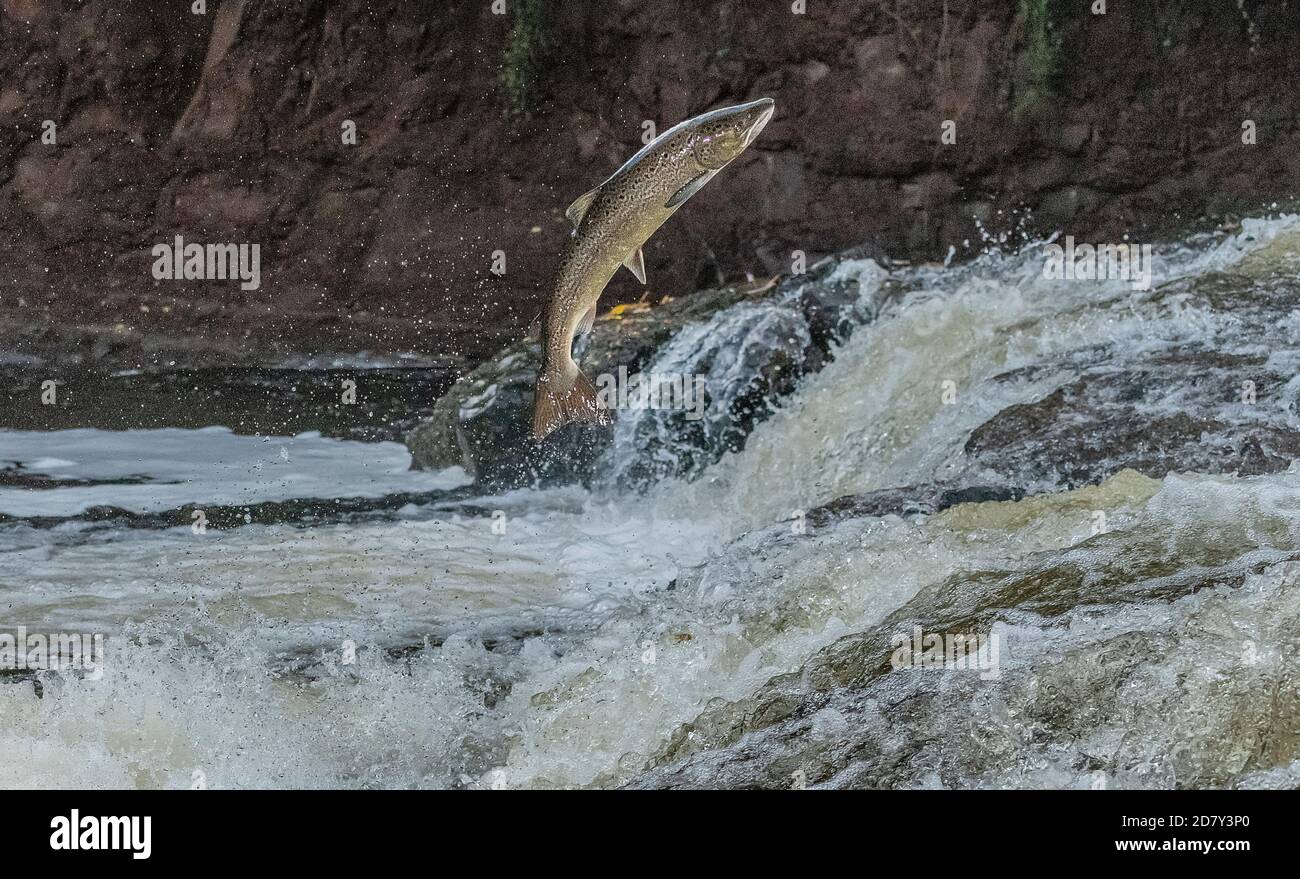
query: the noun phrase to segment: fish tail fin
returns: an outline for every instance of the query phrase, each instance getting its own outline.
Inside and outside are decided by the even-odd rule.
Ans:
[[[539,377],[534,395],[533,436],[539,441],[566,424],[576,421],[589,421],[604,425],[612,423],[612,414],[600,404],[596,388],[589,378],[570,361],[566,370],[545,370]]]

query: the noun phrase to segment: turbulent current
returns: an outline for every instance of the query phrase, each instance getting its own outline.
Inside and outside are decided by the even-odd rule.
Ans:
[[[625,418],[593,486],[534,488],[483,496],[461,471],[413,472],[404,446],[319,436],[262,437],[225,428],[0,432],[0,592],[6,631],[104,633],[103,674],[19,668],[0,676],[0,786],[192,787],[1101,787],[1300,786],[1300,470],[1300,220],[1250,219],[1238,231],[1155,247],[1155,282],[1044,279],[1044,244],[958,266],[882,269],[869,259],[838,264],[836,282],[857,285],[872,317],[721,459],[634,489],[618,479],[639,457],[676,454],[661,425]],[[975,635],[988,648],[977,669],[917,661],[910,639]],[[725,353],[729,336],[688,327],[662,349],[675,363],[704,345]],[[743,334],[771,316],[748,304],[718,324]],[[722,357],[720,370],[743,371],[744,359]]]

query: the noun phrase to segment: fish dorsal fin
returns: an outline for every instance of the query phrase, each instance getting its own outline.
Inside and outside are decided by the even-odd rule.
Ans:
[[[565,214],[575,230],[580,226],[581,221],[600,190],[600,186],[598,186],[578,197],[566,210]]]
[[[679,206],[700,190],[714,175],[717,171],[706,171],[691,180],[679,189],[669,200],[664,208],[673,209]]]
[[[646,276],[643,252],[642,247],[638,247],[624,260],[623,265],[630,270],[643,285],[646,284]]]

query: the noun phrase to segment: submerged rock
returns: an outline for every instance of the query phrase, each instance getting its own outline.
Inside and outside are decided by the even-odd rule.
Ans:
[[[576,344],[575,359],[598,386],[614,388],[615,426],[569,425],[538,445],[530,436],[533,387],[541,357],[537,340],[519,341],[459,381],[436,403],[430,415],[405,437],[416,468],[462,467],[482,485],[497,488],[542,483],[606,480],[633,486],[662,476],[694,473],[730,450],[742,448],[747,434],[779,398],[791,392],[800,376],[820,369],[832,356],[832,346],[878,313],[888,273],[872,259],[846,259],[819,264],[809,274],[764,284],[734,285],[651,306],[619,306],[597,320],[590,335]],[[669,379],[668,406],[657,407],[644,381],[626,391],[631,377],[654,374]]]
[[[1006,567],[961,572],[932,583],[878,623],[838,639],[812,654],[797,672],[775,677],[747,699],[716,702],[678,729],[631,787],[729,788],[1046,787],[1194,787],[1300,783],[1287,768],[1300,748],[1300,550],[1283,516],[1254,501],[1175,524],[1185,501],[1236,503],[1253,489],[1231,481],[1175,484],[1126,527],[1096,535],[1073,546],[1007,561]],[[1006,517],[984,513],[984,528]],[[1134,475],[1126,490],[1142,488]],[[1021,504],[1003,504],[1013,516]]]
[[[1295,376],[1282,371],[1276,357],[1263,354],[1241,354],[1187,347],[1155,353],[1146,359],[1124,363],[1106,361],[1033,403],[1011,405],[972,432],[965,449],[972,465],[1025,484],[1066,487],[1096,482],[1126,467],[1157,478],[1174,471],[1229,472],[1253,475],[1284,470],[1300,452],[1300,437],[1288,384]]]
[[[860,495],[845,496],[807,512],[807,524],[819,527],[844,519],[863,517],[930,515],[960,504],[995,501],[1020,500],[1025,492],[1013,487],[981,486],[959,487],[937,484],[878,490]]]
[[[964,447],[963,478],[1015,485],[1028,492],[1049,491],[1096,483],[1126,468],[1157,479],[1171,472],[1262,474],[1285,470],[1300,453],[1300,324],[1294,279],[1266,260],[1268,248],[1247,257],[1232,273],[1213,273],[1181,280],[1153,291],[1137,307],[1177,319],[1186,332],[1173,339],[1153,338],[1143,347],[1099,344],[998,375],[973,393],[992,396],[1018,384],[1046,380],[1055,387],[1038,399],[1005,407],[972,431]],[[1273,249],[1290,255],[1298,243],[1293,237],[1280,240]]]

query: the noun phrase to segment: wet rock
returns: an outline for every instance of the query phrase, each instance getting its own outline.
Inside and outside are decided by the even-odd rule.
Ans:
[[[806,514],[808,523],[817,527],[823,527],[837,521],[863,517],[931,515],[959,504],[997,501],[1020,500],[1025,493],[1016,487],[980,486],[957,487],[933,484],[880,490],[860,495],[845,496],[815,509]]]
[[[825,352],[813,343],[808,316],[801,311],[802,295],[731,307],[705,322],[685,328],[657,351],[649,372],[663,376],[677,376],[694,391],[690,406],[661,408],[628,406],[619,414],[612,445],[601,469],[604,480],[628,486],[645,484],[667,476],[698,473],[723,452],[740,450],[753,426],[769,414],[775,401],[793,391],[800,375],[822,366]]]
[[[601,375],[622,385],[640,373],[674,376],[703,388],[702,405],[638,408],[635,393],[616,402],[628,404],[613,427],[572,423],[538,445],[530,435],[533,385],[541,358],[537,340],[520,340],[458,382],[436,403],[430,416],[406,435],[416,468],[462,467],[481,484],[498,487],[594,480],[597,476],[628,484],[697,471],[727,451],[739,450],[752,427],[768,415],[774,402],[793,390],[800,376],[819,369],[831,358],[833,345],[879,312],[881,283],[888,273],[870,259],[826,260],[804,275],[773,282],[730,286],[651,306],[620,306],[598,319],[588,339],[580,340],[574,354],[583,370],[602,388]],[[621,447],[637,450],[635,455],[618,456]]]
[[[1180,349],[1120,368],[1100,369],[1062,386],[1036,402],[1008,407],[973,432],[964,449],[975,465],[1027,482],[1071,486],[1094,482],[1127,467],[1157,478],[1171,471],[1232,472],[1249,475],[1285,470],[1300,453],[1300,433],[1292,423],[1290,407],[1259,402],[1278,399],[1292,377],[1279,373],[1264,355],[1234,355],[1207,350]],[[1242,402],[1243,388],[1248,386],[1256,396],[1256,403]]]
[[[613,430],[607,426],[572,424],[555,433],[547,444],[539,445],[531,439],[532,388],[541,356],[537,342],[521,341],[455,384],[435,405],[429,417],[412,429],[405,438],[415,469],[439,469],[458,465],[479,482],[491,485],[521,485],[536,481],[550,481],[590,469]]]
[[[1152,291],[1143,306],[1181,326],[1180,335],[1166,342],[1154,339],[1139,351],[1100,344],[994,377],[991,382],[1005,388],[1055,375],[1064,376],[1052,390],[1034,400],[1009,406],[972,431],[965,445],[964,470],[971,479],[1017,484],[1029,491],[1055,490],[1100,481],[1127,467],[1157,479],[1170,472],[1231,473],[1251,475],[1284,471],[1300,453],[1300,428],[1296,376],[1300,368],[1300,335],[1296,328],[1293,285],[1277,263],[1295,244],[1287,239],[1244,260],[1233,274],[1214,274]],[[1227,332],[1196,331],[1197,326],[1255,327],[1247,340]]]
[[[1296,624],[1300,622],[1300,567],[1294,547],[1250,548],[1239,533],[1218,540],[1186,535],[1170,558],[1165,536],[1137,529],[1098,536],[1078,546],[1029,558],[1010,570],[961,574],[933,584],[879,624],[836,641],[810,658],[799,672],[775,677],[749,699],[713,705],[677,732],[631,787],[784,788],[806,786],[853,788],[1020,786],[1186,787],[1248,785],[1258,773],[1276,772],[1295,747]],[[976,661],[927,668],[913,663],[912,638],[916,632],[998,635],[999,641]]]

